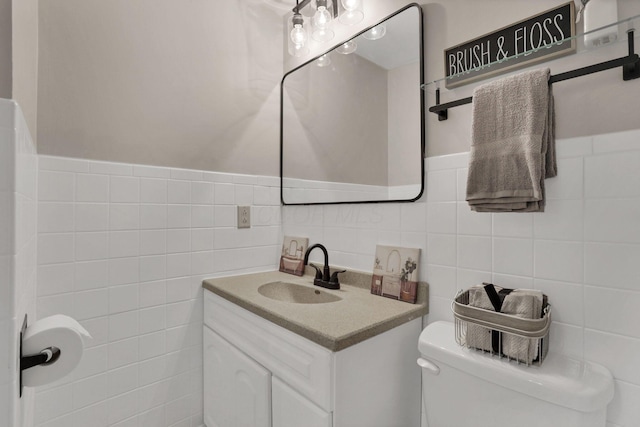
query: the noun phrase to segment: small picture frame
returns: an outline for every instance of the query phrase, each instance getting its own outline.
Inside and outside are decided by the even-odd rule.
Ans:
[[[299,276],[303,276],[305,268],[304,263],[304,256],[308,246],[308,238],[304,237],[299,237],[285,236],[283,242],[283,243],[279,266],[279,271]]]
[[[417,294],[419,271],[419,266],[420,248],[406,248],[390,246],[377,245],[376,250],[371,287],[371,293],[409,303],[416,303],[417,299]]]

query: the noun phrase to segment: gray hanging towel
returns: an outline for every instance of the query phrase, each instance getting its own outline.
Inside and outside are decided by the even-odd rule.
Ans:
[[[473,97],[472,143],[471,147],[466,199],[472,210],[480,212],[543,212],[545,202],[544,179],[556,175],[553,95],[549,82],[550,70],[546,68],[521,73],[476,87]]]

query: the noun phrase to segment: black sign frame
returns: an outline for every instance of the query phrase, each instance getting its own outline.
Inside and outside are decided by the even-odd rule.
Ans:
[[[576,30],[574,1],[571,1],[560,6],[522,20],[492,32],[444,50],[445,87],[449,89],[464,85],[478,80],[526,66],[574,53],[576,49],[575,34]]]

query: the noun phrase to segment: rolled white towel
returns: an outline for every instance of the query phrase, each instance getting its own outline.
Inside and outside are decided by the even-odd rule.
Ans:
[[[526,289],[517,289],[505,297],[501,310],[503,313],[527,319],[540,319],[542,312],[543,296],[542,291]],[[502,339],[502,351],[504,355],[510,358],[529,364],[536,359],[538,348],[538,339],[526,338],[511,334],[503,334]]]
[[[486,327],[467,322],[466,341],[466,345],[469,347],[491,352],[493,351],[492,342],[492,330]],[[495,311],[493,306],[484,288],[484,285],[475,285],[469,289],[469,306],[484,309],[490,311]],[[496,291],[503,289],[496,286]]]

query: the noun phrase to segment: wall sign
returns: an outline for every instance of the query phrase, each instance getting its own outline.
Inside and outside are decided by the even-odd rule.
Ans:
[[[445,88],[453,88],[486,77],[564,55],[575,53],[576,47],[575,39],[565,40],[575,35],[575,10],[573,1],[561,6],[526,19],[483,36],[445,50],[445,84]]]

